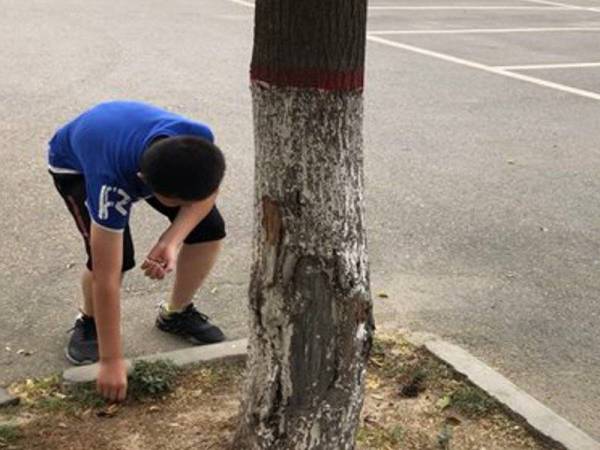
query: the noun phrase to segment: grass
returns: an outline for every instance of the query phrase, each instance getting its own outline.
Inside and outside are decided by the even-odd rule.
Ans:
[[[81,411],[106,406],[105,400],[96,393],[95,384],[91,383],[68,385],[63,384],[59,376],[55,375],[45,378],[29,379],[22,383],[15,385],[11,388],[15,395],[19,396],[24,407],[42,412],[65,412],[77,415]],[[155,361],[136,361],[128,378],[128,393],[131,401],[159,399],[176,389],[182,371],[170,360],[157,360]],[[239,376],[242,369],[232,370],[230,366],[220,365],[195,367],[198,376],[207,388],[211,388],[221,383],[227,383]]]
[[[461,387],[450,395],[450,406],[466,415],[480,417],[488,414],[495,410],[497,405],[496,402],[482,391],[472,386],[466,385]]]
[[[357,443],[361,446],[368,446],[369,448],[386,449],[390,448],[395,449],[402,444],[402,442],[404,435],[404,429],[400,426],[397,425],[390,428],[380,426],[364,427],[360,427],[357,433]]]
[[[24,383],[19,384],[12,387],[12,391],[21,398],[21,403],[27,408],[49,412],[57,412],[62,411],[74,413],[81,409],[85,409],[99,407],[105,404],[104,400],[97,395],[92,384],[74,385],[64,385],[61,381],[59,375],[55,375],[45,378],[29,379]]]
[[[23,405],[30,408],[48,412],[57,412],[62,411],[76,414],[80,411],[105,406],[107,402],[96,393],[95,383],[90,383],[70,385],[64,385],[58,375],[50,377],[26,380],[26,382],[13,386],[12,391],[21,398]],[[128,380],[128,388],[132,398],[137,400],[157,398],[171,391],[175,388],[180,370],[170,361],[164,360],[150,361],[136,361]]]
[[[13,424],[6,423],[4,424],[0,424],[0,448],[4,447],[17,441],[21,436],[21,432],[18,426]]]

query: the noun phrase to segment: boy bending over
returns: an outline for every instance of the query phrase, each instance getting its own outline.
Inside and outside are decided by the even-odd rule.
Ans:
[[[51,140],[48,155],[50,173],[83,238],[88,258],[82,278],[83,305],[66,350],[66,356],[75,365],[100,362],[97,389],[107,400],[118,401],[125,399],[127,388],[126,366],[123,358],[120,325],[120,292],[122,273],[135,267],[133,244],[128,223],[132,203],[144,198],[150,206],[170,219],[171,225],[164,231],[140,267],[150,279],[161,279],[175,269],[175,282],[170,298],[161,305],[156,322],[158,329],[183,337],[195,344],[214,343],[225,339],[221,330],[194,307],[192,299],[215,263],[225,231],[224,221],[214,203],[225,171],[224,155],[215,144],[211,130],[205,125],[147,104],[129,101],[115,101],[100,104],[82,114],[59,129]]]

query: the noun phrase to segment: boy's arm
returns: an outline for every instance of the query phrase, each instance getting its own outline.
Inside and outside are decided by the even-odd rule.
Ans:
[[[214,206],[218,192],[216,192],[209,197],[201,201],[195,202],[186,206],[181,206],[178,215],[170,226],[161,236],[158,243],[151,250],[141,268],[150,278],[157,279],[162,279],[169,272],[175,268],[177,253],[179,247],[190,232],[194,229],[197,224],[205,218]]]
[[[94,313],[98,334],[100,362],[100,368],[97,383],[97,389],[102,396],[113,401],[121,401],[126,397],[127,381],[126,367],[123,357],[121,343],[120,316],[120,302],[121,270],[123,254],[123,234],[106,230],[92,223],[91,228],[91,248],[93,267],[93,284]]]

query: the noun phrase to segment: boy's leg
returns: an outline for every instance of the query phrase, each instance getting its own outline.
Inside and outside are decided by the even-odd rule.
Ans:
[[[221,240],[217,241],[205,242],[194,244],[184,244],[181,249],[178,256],[174,285],[169,304],[169,310],[183,310],[191,303],[195,294],[201,286],[214,265],[216,261],[221,248]]]
[[[94,309],[92,283],[93,273],[89,269],[85,268],[82,274],[81,280],[82,288],[83,300],[83,304],[81,310],[83,314],[89,317],[94,317]],[[122,272],[121,280],[123,278],[124,272]]]
[[[221,240],[183,245],[178,256],[174,286],[169,303],[161,306],[155,325],[161,330],[184,338],[194,344],[216,343],[224,340],[225,336],[218,326],[212,324],[207,316],[199,312],[192,302],[195,294],[200,287],[214,265],[221,247]]]
[[[219,342],[226,338],[220,329],[209,321],[208,317],[198,311],[192,303],[194,295],[201,286],[214,265],[221,247],[221,241],[226,235],[224,221],[216,206],[190,233],[186,238],[178,256],[174,285],[169,302],[162,305],[155,325],[163,331],[178,335],[195,344]],[[152,207],[168,217],[172,221],[176,218],[179,208],[171,208],[161,204],[155,197],[146,200]]]
[[[81,279],[83,302],[80,315],[76,319],[69,342],[66,349],[66,356],[72,363],[80,365],[95,362],[98,358],[98,349],[96,328],[93,317],[94,313],[92,289],[92,281],[90,244],[89,240],[91,223],[88,211],[85,205],[86,197],[85,180],[83,176],[78,174],[61,174],[51,173],[55,186],[63,199],[83,239],[88,257],[86,268],[83,273]],[[123,272],[135,266],[133,245],[129,227],[126,227],[124,234],[123,261]]]
[[[82,310],[83,314],[89,317],[93,317],[94,315],[93,297],[92,290],[92,272],[86,268],[83,272],[81,279],[83,299],[83,303]]]

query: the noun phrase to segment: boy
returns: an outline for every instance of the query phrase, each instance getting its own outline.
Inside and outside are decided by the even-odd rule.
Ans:
[[[148,254],[141,268],[150,279],[162,279],[175,268],[175,281],[170,299],[161,305],[156,322],[158,329],[181,336],[196,344],[218,342],[225,339],[223,332],[194,307],[192,299],[213,266],[225,234],[224,222],[214,203],[225,171],[224,155],[213,143],[213,134],[207,126],[147,104],[130,101],[113,101],[101,104],[85,112],[58,130],[49,143],[49,169],[55,185],[70,211],[83,238],[88,258],[82,278],[83,305],[66,350],[66,357],[76,365],[100,361],[97,385],[99,393],[110,401],[121,401],[126,397],[127,379],[121,344],[120,321],[120,290],[122,273],[135,267],[134,252],[128,222],[132,203],[143,198],[156,210],[168,217],[171,223]]]

